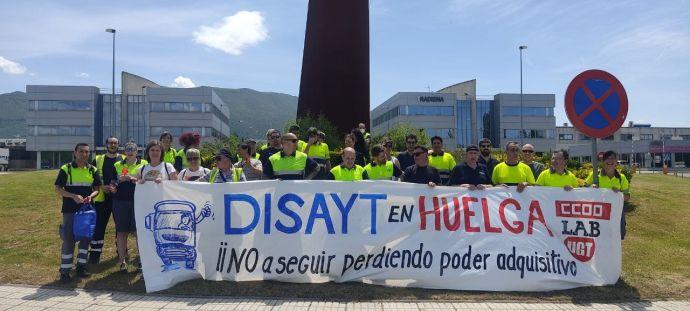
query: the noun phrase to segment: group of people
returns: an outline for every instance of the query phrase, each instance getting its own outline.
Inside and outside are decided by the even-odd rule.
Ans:
[[[146,145],[143,158],[139,156],[137,143],[129,141],[124,146],[124,154],[120,154],[120,141],[114,136],[106,140],[106,153],[95,157],[93,161],[89,162],[91,150],[87,143],[77,144],[74,150],[74,160],[60,168],[55,184],[55,190],[62,198],[63,221],[60,230],[62,241],[60,276],[61,282],[70,282],[73,264],[74,246],[77,242],[76,277],[88,277],[87,263],[98,264],[104,245],[105,230],[112,213],[115,223],[119,270],[127,274],[129,258],[127,244],[130,235],[136,237],[134,210],[134,193],[137,183],[171,180],[220,183],[278,179],[283,180],[295,180],[308,179],[341,181],[388,180],[422,184],[434,187],[438,185],[463,187],[473,191],[494,187],[516,186],[518,193],[532,186],[559,187],[568,192],[579,186],[577,178],[566,168],[569,158],[567,150],[559,150],[552,153],[550,169],[534,160],[534,147],[528,143],[522,146],[515,142],[508,142],[505,147],[507,159],[501,163],[491,155],[492,142],[484,137],[477,145],[467,146],[465,160],[458,164],[452,154],[444,151],[442,137],[431,137],[431,150],[420,144],[415,134],[408,134],[405,140],[406,150],[394,155],[392,139],[385,137],[377,144],[371,145],[371,136],[361,122],[357,127],[345,135],[340,164],[332,167],[330,161],[330,152],[324,133],[315,128],[308,128],[305,142],[299,138],[300,127],[293,124],[285,134],[273,128],[266,132],[266,145],[258,147],[255,140],[246,140],[239,145],[235,155],[227,149],[219,149],[214,158],[215,166],[212,170],[201,165],[200,136],[196,133],[183,133],[178,140],[183,149],[176,150],[172,147],[173,135],[168,132],[161,133],[159,140],[153,140]],[[592,173],[585,181],[586,186],[608,188],[624,194],[625,201],[629,198],[629,183],[625,176],[616,170],[617,156],[614,151],[604,153],[604,166],[600,173],[598,184],[593,183]],[[74,216],[82,204],[94,204],[97,215],[96,228],[91,241],[74,241],[72,230]],[[621,224],[622,238],[625,234],[625,217]],[[133,263],[138,272],[141,268],[140,263]]]

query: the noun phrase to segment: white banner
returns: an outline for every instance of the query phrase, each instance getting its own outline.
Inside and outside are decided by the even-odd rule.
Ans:
[[[147,292],[163,290],[185,280],[195,279],[241,281],[272,280],[286,282],[309,283],[357,281],[390,286],[499,291],[547,291],[594,285],[616,284],[621,271],[620,221],[623,202],[622,195],[605,189],[578,189],[568,192],[559,188],[529,187],[521,194],[510,188],[493,188],[481,191],[471,191],[455,187],[435,187],[395,182],[257,181],[241,183],[213,184],[186,182],[147,183],[136,187],[135,209],[139,248]]]

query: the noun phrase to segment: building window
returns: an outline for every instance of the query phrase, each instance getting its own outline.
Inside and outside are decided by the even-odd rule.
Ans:
[[[640,140],[653,140],[653,135],[651,134],[640,134]]]
[[[680,135],[681,139],[686,141],[690,140],[690,135]]]
[[[620,140],[623,141],[632,141],[633,139],[633,134],[620,134]]]
[[[559,140],[572,140],[574,139],[574,135],[572,134],[559,134]]]
[[[537,129],[525,129],[522,136],[525,138],[542,139],[550,139],[554,138],[555,134],[555,130]],[[520,139],[520,129],[504,129],[504,133],[503,138],[512,139]]]
[[[38,136],[91,136],[91,127],[87,126],[36,126],[35,131],[29,130],[30,135],[32,133]]]
[[[592,139],[588,136],[583,134],[580,135],[580,140],[590,140]]]
[[[602,140],[614,140],[614,136],[613,135],[609,135],[609,136],[602,138]]]
[[[405,105],[400,107],[399,115],[415,115],[438,116],[454,116],[454,110],[452,106],[436,106],[414,105]]]
[[[171,133],[174,137],[178,137],[179,136],[183,133],[190,132],[195,132],[201,134],[202,134],[202,128],[200,127],[161,127],[155,126],[157,127],[151,127],[150,130],[151,131],[150,136],[158,137],[159,136],[165,131],[167,131]]]
[[[377,126],[395,118],[399,115],[401,110],[402,110],[402,106],[398,106],[391,109],[385,112],[380,116],[376,118],[372,121],[373,126]]]
[[[151,102],[151,111],[154,112],[203,112],[203,103],[179,102]]]
[[[549,107],[523,107],[523,116],[534,117],[548,117],[554,115],[553,108]],[[501,107],[501,112],[502,116],[520,116],[520,107],[514,107],[508,106],[506,107]]]
[[[30,102],[33,103],[29,105],[30,110],[43,111],[88,111],[92,110],[92,105],[90,101],[67,101],[45,100],[38,100]]]
[[[438,136],[445,140],[443,141],[447,144],[451,143],[450,139],[454,138],[454,129],[446,128],[426,128],[425,131],[428,137],[431,137]]]

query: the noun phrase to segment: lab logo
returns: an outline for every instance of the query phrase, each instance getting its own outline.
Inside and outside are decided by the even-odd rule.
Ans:
[[[157,253],[163,263],[162,270],[164,272],[179,269],[183,267],[190,270],[194,269],[197,256],[196,249],[196,239],[197,225],[206,218],[213,216],[212,205],[207,201],[197,216],[196,211],[196,206],[192,203],[187,201],[173,200],[158,201],[154,206],[154,212],[149,214],[145,218],[145,228],[151,230],[153,233]]]

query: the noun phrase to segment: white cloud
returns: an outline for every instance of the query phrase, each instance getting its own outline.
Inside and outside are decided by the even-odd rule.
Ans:
[[[189,78],[183,76],[179,76],[174,79],[174,82],[169,86],[171,87],[184,88],[189,88],[196,87],[195,83]]]
[[[244,49],[255,45],[267,39],[268,37],[268,31],[264,24],[264,19],[261,12],[253,11],[240,11],[233,15],[225,17],[219,22],[211,26],[201,26],[198,30],[194,32],[194,41],[201,44],[217,49],[232,55],[241,55]]]
[[[0,70],[1,70],[6,73],[18,75],[26,73],[27,68],[20,64],[16,62],[14,62],[1,56],[0,57]]]
[[[89,78],[90,76],[89,74],[85,72],[80,72],[82,73],[77,73],[75,76],[79,78]]]

